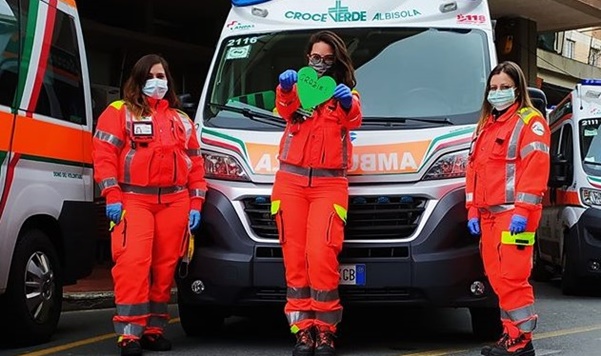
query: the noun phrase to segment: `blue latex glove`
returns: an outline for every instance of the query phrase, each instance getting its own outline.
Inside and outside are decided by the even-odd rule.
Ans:
[[[475,236],[476,235],[480,235],[481,232],[480,229],[479,219],[477,218],[470,218],[467,225],[470,233]]]
[[[122,203],[118,202],[118,203],[107,204],[106,207],[106,215],[109,220],[116,224],[119,224],[121,219],[122,213]]]
[[[347,86],[344,84],[338,84],[334,91],[333,97],[339,101],[343,108],[348,109],[351,107],[352,103],[352,96],[351,89]]]
[[[509,230],[511,234],[512,235],[513,235],[524,232],[526,229],[527,222],[527,218],[524,217],[516,214],[514,214],[511,219]]]
[[[287,92],[291,90],[293,86],[297,81],[298,79],[298,75],[296,71],[291,69],[289,69],[280,74],[279,78],[279,82],[282,89],[283,90]]]
[[[190,230],[194,230],[199,226],[201,219],[201,215],[200,211],[196,210],[192,209],[194,210],[190,210],[189,217],[189,226]]]

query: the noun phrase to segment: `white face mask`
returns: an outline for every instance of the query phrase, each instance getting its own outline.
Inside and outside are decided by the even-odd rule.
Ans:
[[[143,89],[142,88],[143,93],[149,97],[156,99],[162,99],[165,95],[168,90],[168,84],[167,80],[158,78],[153,78],[147,80]]]

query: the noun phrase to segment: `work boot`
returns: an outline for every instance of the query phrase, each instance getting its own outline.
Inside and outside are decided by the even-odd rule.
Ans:
[[[535,356],[535,351],[531,339],[531,334],[524,334],[524,333],[515,338],[508,336],[493,346],[487,356]]]
[[[143,351],[138,339],[130,338],[125,338],[121,335],[118,339],[118,347],[120,348],[121,356],[141,356]]]
[[[145,334],[142,336],[140,344],[143,349],[155,351],[167,351],[171,350],[172,346],[171,342],[162,335],[164,334],[155,333],[150,334]]]
[[[312,328],[307,328],[299,330],[295,335],[296,337],[296,343],[292,355],[295,356],[313,356],[315,345],[315,341]]]
[[[491,350],[496,347],[501,345],[506,341],[504,340],[510,336],[506,333],[503,333],[500,338],[497,342],[491,345],[487,345],[482,348],[481,351],[481,355],[485,355],[486,356],[490,355]]]
[[[315,351],[314,356],[335,356],[335,348],[334,344],[335,334],[327,328],[318,328],[317,332],[316,341]]]

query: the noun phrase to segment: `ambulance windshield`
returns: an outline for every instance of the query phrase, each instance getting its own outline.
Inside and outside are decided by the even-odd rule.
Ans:
[[[401,118],[424,118],[442,121],[440,126],[447,125],[449,120],[455,125],[474,124],[477,120],[490,67],[489,50],[485,33],[479,30],[468,30],[420,28],[350,28],[334,30],[346,41],[356,70],[357,89],[361,97],[363,114],[367,123],[370,117],[381,119],[397,120],[404,125],[364,125],[363,129],[378,129],[401,126],[411,128],[418,126],[436,127],[436,123],[413,120],[405,120]],[[244,116],[225,110],[220,110],[210,103],[240,107],[271,114],[275,105],[275,89],[278,83],[278,75],[286,69],[292,68],[297,70],[307,65],[305,48],[310,36],[315,30],[297,30],[264,34],[253,34],[225,39],[220,48],[218,59],[211,76],[209,90],[203,110],[205,120],[210,119],[209,125],[234,128],[269,129],[268,125],[250,121]]]
[[[601,176],[601,133],[600,131],[601,119],[585,119],[580,122],[579,132],[581,152],[581,158],[584,162],[583,166],[586,173],[592,175]]]

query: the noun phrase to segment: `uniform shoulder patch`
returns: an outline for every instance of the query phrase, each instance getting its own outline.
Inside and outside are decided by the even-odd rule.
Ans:
[[[541,122],[537,120],[532,124],[531,129],[533,133],[539,136],[543,136],[543,135],[545,132],[545,128],[542,122]]]

